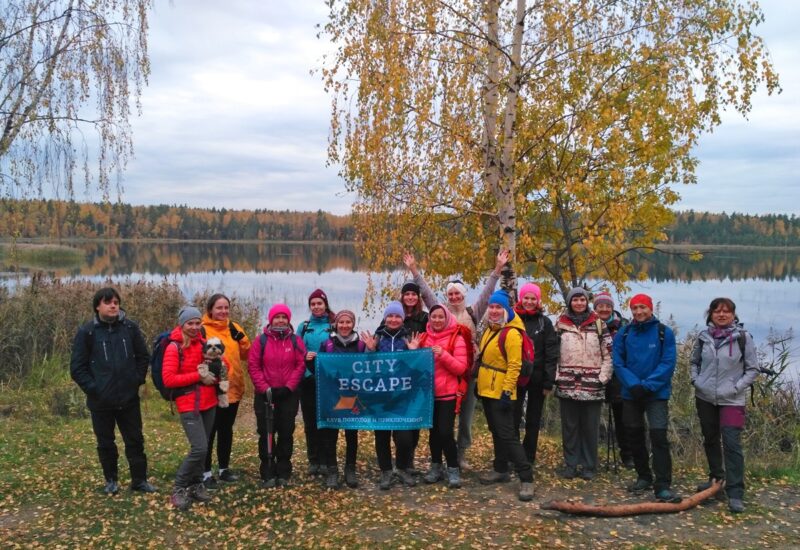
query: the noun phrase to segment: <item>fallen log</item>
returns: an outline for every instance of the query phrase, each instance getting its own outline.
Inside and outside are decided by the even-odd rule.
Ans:
[[[591,505],[581,502],[559,501],[549,501],[541,505],[541,509],[555,510],[574,515],[586,515],[602,517],[618,517],[634,515],[672,513],[684,511],[695,507],[718,493],[724,485],[724,481],[714,480],[710,488],[683,499],[679,503],[659,502],[648,502],[624,504]]]

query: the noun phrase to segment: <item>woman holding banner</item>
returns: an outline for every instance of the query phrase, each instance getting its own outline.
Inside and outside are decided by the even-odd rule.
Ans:
[[[398,476],[404,485],[412,487],[416,485],[416,480],[408,470],[413,466],[414,446],[414,431],[418,434],[418,430],[375,430],[375,445],[378,462],[381,473],[379,488],[383,490],[389,490],[392,482],[392,463],[390,438],[394,440],[395,446],[395,462]],[[363,332],[362,337],[369,351],[392,352],[418,348],[420,335],[411,336],[404,326],[405,312],[403,306],[400,302],[394,301],[389,304],[384,312],[383,321],[373,337]]]
[[[459,488],[461,483],[454,429],[457,406],[461,404],[458,392],[460,379],[467,370],[472,343],[471,332],[457,322],[454,316],[440,303],[430,309],[426,333],[422,337],[421,346],[430,347],[434,356],[434,391],[433,424],[429,434],[429,446],[431,457],[431,468],[423,479],[427,483],[435,483],[446,478],[441,459],[443,452],[447,463],[446,475],[449,488]]]
[[[330,309],[326,293],[320,289],[316,289],[309,295],[308,302],[311,316],[299,326],[298,335],[302,339],[306,349],[306,369],[300,387],[300,400],[304,426],[307,454],[309,464],[308,471],[309,475],[325,474],[319,448],[321,444],[316,423],[317,419],[316,406],[316,382],[313,373],[314,360],[318,349],[330,336],[334,319],[334,314]]]
[[[533,499],[533,480],[531,464],[527,461],[524,450],[514,429],[513,420],[513,406],[517,393],[517,382],[522,362],[522,332],[526,328],[510,306],[510,299],[506,291],[498,290],[491,295],[484,321],[486,327],[481,336],[477,365],[477,392],[481,399],[494,447],[493,471],[481,478],[481,483],[488,484],[510,481],[509,461],[513,462],[521,483],[518,497],[522,502]],[[504,347],[500,346],[500,333],[505,330]]]
[[[356,318],[354,313],[349,310],[340,310],[334,318],[334,332],[321,344],[319,351],[325,353],[363,353],[367,347],[354,330]],[[336,454],[339,429],[321,428],[319,432],[319,453],[320,465],[326,475],[325,484],[326,488],[335,489],[339,487],[337,458]],[[344,430],[346,445],[345,470],[345,484],[351,488],[359,487],[356,475],[356,461],[358,445],[358,430]]]

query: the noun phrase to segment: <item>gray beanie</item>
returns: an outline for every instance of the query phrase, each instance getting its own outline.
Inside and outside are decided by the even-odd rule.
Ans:
[[[567,309],[571,309],[571,302],[573,298],[580,295],[586,298],[589,303],[589,297],[588,293],[584,288],[580,287],[576,287],[571,289],[567,295],[566,302]]]
[[[179,326],[183,326],[187,322],[192,319],[201,319],[202,315],[198,308],[191,306],[185,306],[180,310],[178,318],[178,322]]]

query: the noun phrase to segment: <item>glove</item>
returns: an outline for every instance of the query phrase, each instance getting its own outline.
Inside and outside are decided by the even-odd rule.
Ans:
[[[512,401],[511,396],[512,396],[511,392],[507,391],[503,391],[500,398],[500,404],[503,409],[508,410],[512,409]]]
[[[273,401],[279,401],[285,399],[291,395],[291,390],[287,387],[283,386],[281,387],[273,387],[272,391]]]
[[[650,393],[641,385],[636,385],[631,387],[629,391],[631,395],[635,401],[641,401],[645,399]]]

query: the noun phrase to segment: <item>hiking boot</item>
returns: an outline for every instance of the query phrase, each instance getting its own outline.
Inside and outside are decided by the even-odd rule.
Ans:
[[[589,481],[593,480],[595,476],[594,472],[590,470],[582,470],[579,475],[580,478],[584,480]]]
[[[430,470],[426,474],[423,479],[425,483],[432,484],[444,479],[443,467],[441,463],[432,463]]]
[[[682,499],[675,493],[669,489],[662,489],[655,493],[655,498],[660,502],[675,503],[679,503]]]
[[[280,488],[289,486],[289,480],[288,478],[284,478],[278,477],[276,480],[276,486]]]
[[[214,476],[210,476],[212,477],[205,478],[202,483],[206,490],[212,491],[218,489],[219,487],[217,480]]]
[[[503,483],[510,482],[510,475],[507,471],[502,473],[493,470],[480,478],[480,483],[486,485],[496,483]]]
[[[103,489],[103,492],[108,495],[116,495],[119,491],[119,486],[117,480],[107,480],[105,485]]]
[[[325,481],[325,488],[334,490],[339,488],[338,467],[332,466],[328,467],[326,476]]]
[[[186,511],[190,508],[192,501],[190,497],[188,488],[175,488],[171,496],[171,502],[174,507],[182,511]]]
[[[622,459],[622,463],[625,468],[631,470],[635,469],[635,463],[633,457],[627,456],[629,457],[623,457]]]
[[[234,483],[239,481],[240,477],[230,469],[224,469],[219,474],[219,480],[228,483]]]
[[[407,469],[398,469],[396,473],[398,477],[403,484],[408,487],[412,487],[416,486],[416,480],[412,473]]]
[[[455,467],[447,467],[447,476],[448,488],[453,489],[461,487],[461,481],[460,472],[459,468]]]
[[[572,466],[564,466],[556,472],[558,476],[564,479],[573,479],[577,477],[578,473],[576,468]]]
[[[132,492],[133,491],[145,493],[153,493],[157,492],[157,488],[145,480],[141,481],[132,483],[130,488]]]
[[[358,488],[358,482],[356,474],[356,468],[355,464],[346,464],[344,473],[345,475],[345,484],[350,488]]]
[[[641,492],[650,489],[652,486],[652,481],[642,478],[638,478],[634,483],[627,486],[627,492]]]
[[[326,474],[326,470],[323,466],[316,464],[311,463],[308,467],[307,473],[311,476],[321,475]]]
[[[533,499],[534,493],[533,482],[521,482],[518,497],[520,501],[527,502]]]
[[[200,502],[206,502],[210,501],[212,497],[208,492],[206,486],[202,483],[198,483],[189,487],[189,496],[192,500]]]
[[[391,488],[392,480],[392,472],[389,470],[385,471],[381,471],[379,483],[379,490],[388,490]]]
[[[729,505],[729,510],[733,513],[740,513],[744,512],[745,508],[742,499],[736,498],[729,498],[728,507]]]
[[[261,488],[268,489],[276,488],[277,485],[276,478],[268,478],[270,479],[262,480],[261,483]]]

